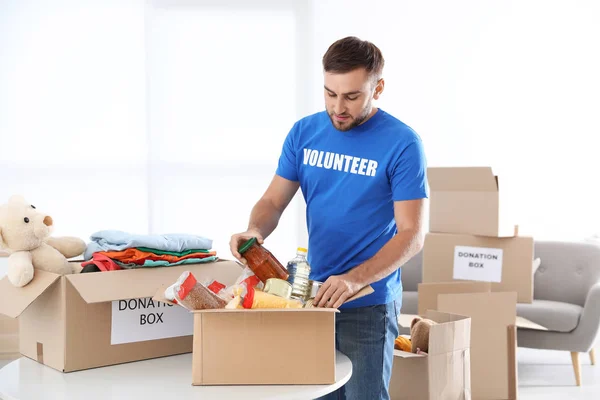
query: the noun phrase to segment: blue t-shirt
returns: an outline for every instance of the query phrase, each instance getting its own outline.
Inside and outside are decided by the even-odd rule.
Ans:
[[[363,124],[345,132],[335,129],[325,111],[304,118],[296,122],[285,140],[276,173],[280,176],[292,181],[298,181],[307,205],[306,216],[309,237],[308,250],[308,260],[311,267],[311,279],[325,281],[329,276],[342,274],[374,256],[397,232],[394,214],[394,201],[418,199],[428,197],[426,174],[426,162],[421,139],[409,126],[380,109]],[[389,276],[372,284],[374,293],[343,305],[341,309],[384,304],[398,298],[402,290],[401,273],[399,268]]]

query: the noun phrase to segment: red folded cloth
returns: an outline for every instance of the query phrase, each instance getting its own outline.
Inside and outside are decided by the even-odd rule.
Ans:
[[[94,252],[90,261],[83,262],[81,265],[83,267],[92,264],[96,265],[101,271],[110,271],[121,270],[122,268],[113,260],[107,256],[98,252],[95,253]]]

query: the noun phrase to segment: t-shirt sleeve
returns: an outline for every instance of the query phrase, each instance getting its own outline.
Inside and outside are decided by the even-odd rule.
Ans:
[[[293,181],[298,181],[298,174],[296,160],[296,150],[295,143],[298,131],[298,124],[295,124],[288,134],[284,142],[276,171],[276,174],[286,179]]]
[[[427,178],[427,163],[422,142],[419,137],[413,141],[400,152],[393,165],[390,176],[391,183],[392,195],[394,201],[412,200],[429,197]]]

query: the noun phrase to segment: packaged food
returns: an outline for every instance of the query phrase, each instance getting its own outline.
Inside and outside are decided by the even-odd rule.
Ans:
[[[236,281],[236,284],[241,285],[239,284],[245,285],[249,287],[251,286],[263,290],[264,284],[247,265],[243,270],[241,274]]]
[[[238,250],[241,255],[247,260],[248,266],[259,279],[261,282],[266,283],[267,280],[271,278],[276,278],[284,280],[287,280],[289,275],[284,266],[265,248],[257,242],[256,238],[251,238],[243,244]]]
[[[244,296],[247,291],[247,287],[253,287],[259,289],[263,289],[264,285],[252,271],[249,267],[245,267],[241,275],[237,279],[235,284],[225,288],[217,293],[220,297],[229,302],[236,296]]]
[[[231,299],[225,307],[227,309],[243,309],[242,305],[241,304],[241,297],[240,295],[236,295],[233,299]]]
[[[243,308],[250,309],[255,309],[260,308],[264,309],[273,308],[302,308],[303,304],[299,301],[291,299],[285,299],[285,298],[258,290],[252,288],[248,288],[247,293],[243,299],[242,304]]]
[[[211,290],[214,293],[218,295],[222,290],[226,288],[226,285],[223,284],[215,280],[212,280],[205,284],[207,288]]]
[[[193,274],[189,271],[185,271],[174,284],[168,287],[165,291],[165,297],[189,310],[216,309],[225,307],[227,302],[216,294],[203,284],[197,281]]]

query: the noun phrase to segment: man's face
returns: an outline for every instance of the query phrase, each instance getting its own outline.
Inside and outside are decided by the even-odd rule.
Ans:
[[[372,106],[372,100],[377,99],[383,88],[383,82],[381,79],[377,84],[364,68],[359,68],[347,73],[340,74],[338,73],[324,72],[324,90],[326,109],[329,116],[335,128],[341,131],[347,131],[359,125],[371,116]]]

